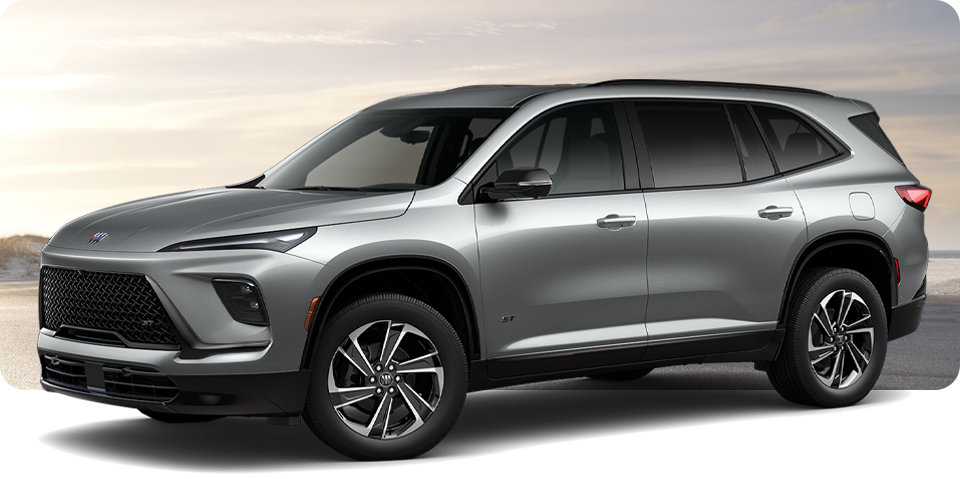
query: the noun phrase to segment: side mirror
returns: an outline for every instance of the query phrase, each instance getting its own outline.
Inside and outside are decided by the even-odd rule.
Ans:
[[[547,171],[539,168],[518,168],[503,172],[492,185],[488,185],[481,188],[481,193],[494,200],[529,198],[539,198],[547,195],[552,187],[552,179]]]

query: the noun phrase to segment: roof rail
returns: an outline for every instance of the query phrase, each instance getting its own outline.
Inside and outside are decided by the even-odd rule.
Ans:
[[[516,87],[533,86],[531,85],[523,85],[501,84],[481,84],[477,85],[471,85],[458,87],[447,90],[444,91],[449,92],[467,90],[484,89],[495,88]]]
[[[781,91],[788,92],[809,94],[832,97],[832,95],[822,92],[810,89],[770,85],[744,83],[701,81],[678,80],[636,79],[617,79],[592,84],[587,87],[614,85],[669,86],[712,87],[752,89],[759,90]]]

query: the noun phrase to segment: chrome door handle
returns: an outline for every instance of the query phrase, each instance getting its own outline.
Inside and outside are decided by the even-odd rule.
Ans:
[[[620,216],[615,214],[611,214],[597,220],[597,225],[602,228],[606,228],[610,230],[615,231],[625,227],[630,227],[636,224],[636,216]]]
[[[778,219],[782,217],[787,217],[791,216],[793,212],[793,208],[789,207],[778,207],[772,205],[758,211],[759,217],[774,220]]]

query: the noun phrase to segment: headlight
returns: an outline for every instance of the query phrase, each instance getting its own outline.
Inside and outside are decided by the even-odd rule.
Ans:
[[[176,244],[163,248],[158,252],[219,250],[242,249],[262,249],[281,252],[286,252],[311,237],[316,231],[316,227],[265,233],[215,238],[191,241]]]

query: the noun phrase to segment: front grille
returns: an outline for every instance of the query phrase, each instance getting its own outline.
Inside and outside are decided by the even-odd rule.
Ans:
[[[166,401],[173,399],[178,393],[178,388],[163,374],[155,371],[119,366],[103,366],[105,389],[108,395],[133,399],[145,400]]]
[[[53,355],[43,355],[41,362],[43,366],[42,377],[48,381],[57,385],[71,389],[87,391],[87,383],[85,365],[82,361],[70,358],[64,358]]]
[[[44,266],[41,271],[42,305],[43,325],[48,329],[56,331],[62,326],[73,326],[95,330],[115,332],[129,342],[151,345],[179,346],[179,342],[166,312],[153,289],[144,276],[135,274],[108,273]],[[96,342],[95,336],[90,336],[90,341]]]

